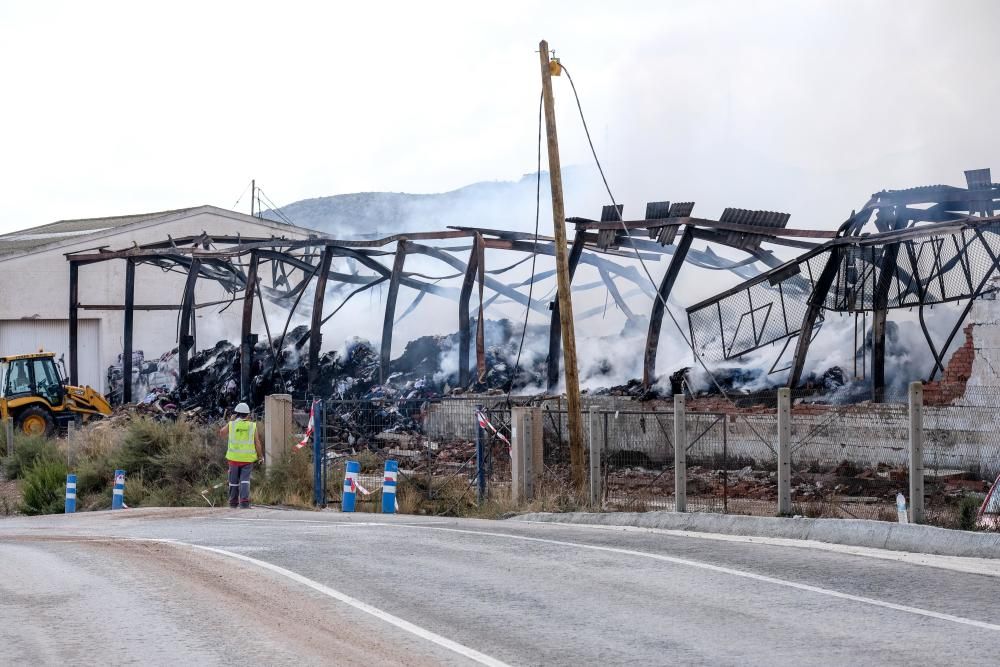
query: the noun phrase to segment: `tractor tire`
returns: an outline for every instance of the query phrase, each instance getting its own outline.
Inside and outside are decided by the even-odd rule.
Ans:
[[[47,409],[37,406],[30,406],[19,413],[17,420],[17,427],[23,434],[31,436],[44,436],[48,437],[54,434],[55,430],[55,422],[51,414]]]

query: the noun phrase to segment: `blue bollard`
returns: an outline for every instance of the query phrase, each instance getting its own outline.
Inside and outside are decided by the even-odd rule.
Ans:
[[[398,462],[391,460],[387,460],[385,464],[384,477],[382,489],[382,513],[391,514],[395,513],[396,494],[398,471]]]
[[[345,474],[342,504],[342,512],[354,512],[356,504],[357,486],[357,479],[361,469],[359,462],[353,461],[348,461]]]
[[[68,474],[66,484],[65,504],[64,513],[74,513],[76,504],[76,490],[77,478],[75,474]]]
[[[112,505],[112,510],[124,509],[124,497],[125,475],[125,471],[121,470],[116,470],[115,472]]]

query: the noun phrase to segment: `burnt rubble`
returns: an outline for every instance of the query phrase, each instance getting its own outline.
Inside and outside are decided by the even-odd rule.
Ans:
[[[486,372],[468,387],[459,387],[457,368],[450,372],[441,367],[458,351],[458,334],[420,337],[409,342],[399,356],[391,362],[386,382],[380,384],[379,353],[368,340],[356,338],[347,341],[341,350],[321,354],[315,395],[326,399],[393,402],[397,406],[398,422],[409,420],[413,404],[467,391],[482,393],[499,392],[540,384],[545,376],[543,363],[527,369],[524,357],[516,378],[514,368],[521,331],[506,320],[485,322],[485,350]],[[221,417],[240,400],[241,359],[239,347],[227,341],[219,341],[214,347],[200,350],[192,356],[187,377],[172,389],[153,388],[140,403],[197,415],[207,419]],[[249,399],[252,408],[260,408],[268,394],[283,393],[302,399],[309,397],[309,370],[305,347],[308,337],[308,327],[300,326],[289,332],[283,341],[260,341],[252,348]],[[160,361],[169,366],[170,354]]]

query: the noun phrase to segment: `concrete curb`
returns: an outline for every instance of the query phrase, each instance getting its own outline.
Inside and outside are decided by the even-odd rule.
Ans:
[[[703,513],[648,512],[642,513],[575,513],[531,513],[512,517],[511,520],[610,526],[621,526],[715,533],[731,535],[806,540],[862,547],[950,556],[1000,559],[1000,533],[978,533],[918,525],[862,520],[760,517]]]

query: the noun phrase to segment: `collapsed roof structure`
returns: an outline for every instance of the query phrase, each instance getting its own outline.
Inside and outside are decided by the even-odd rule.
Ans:
[[[920,307],[932,304],[978,297],[998,269],[1000,188],[986,169],[966,172],[968,188],[936,186],[878,193],[836,231],[787,228],[789,214],[729,208],[716,220],[692,217],[694,203],[651,202],[643,220],[622,220],[622,207],[604,206],[600,220],[570,218],[576,229],[569,253],[570,280],[580,264],[595,266],[602,280],[574,286],[580,291],[604,286],[628,320],[639,320],[615,280],[625,280],[651,299],[643,368],[643,385],[652,386],[663,315],[683,264],[732,272],[746,281],[687,309],[693,351],[709,360],[730,360],[783,340],[779,361],[792,340],[796,341],[787,384],[798,384],[809,345],[826,311],[873,313],[873,387],[877,399],[884,385],[885,323],[888,308]],[[70,380],[77,382],[77,323],[81,309],[124,310],[123,377],[130,377],[135,310],[179,310],[178,355],[180,380],[184,378],[194,343],[191,318],[196,310],[225,303],[242,302],[241,363],[243,396],[250,386],[250,358],[258,333],[251,331],[254,309],[260,307],[268,340],[284,341],[294,314],[309,312],[308,360],[312,390],[322,343],[321,329],[354,295],[387,283],[380,353],[382,378],[386,377],[391,356],[393,324],[419,307],[426,294],[457,301],[460,385],[472,383],[472,294],[478,285],[476,368],[484,373],[483,313],[500,297],[542,314],[551,309],[547,382],[551,390],[559,384],[561,348],[558,303],[544,304],[525,293],[526,284],[551,277],[553,272],[540,272],[523,282],[506,282],[501,278],[536,255],[555,255],[554,239],[529,233],[471,227],[451,227],[445,230],[399,234],[377,238],[338,239],[320,236],[308,239],[216,237],[206,234],[118,250],[98,249],[69,254]],[[104,261],[126,262],[124,304],[80,304],[80,267]],[[187,274],[184,288],[177,303],[139,304],[134,303],[135,270],[142,264]],[[408,255],[431,257],[451,269],[445,276],[405,271]],[[231,297],[224,302],[195,303],[195,284],[200,280],[216,281]],[[671,258],[657,286],[623,258],[657,261]],[[691,247],[695,239],[740,251],[748,257],[734,262]],[[486,267],[485,249],[523,254],[513,263],[494,268]],[[968,308],[947,340],[938,349],[923,326],[937,369]],[[805,250],[799,257],[783,263],[765,244]],[[398,316],[397,300],[401,285],[417,291],[414,301]],[[271,327],[266,303],[278,305],[285,325]],[[349,272],[331,270],[334,257],[347,258],[354,268]],[[327,297],[338,292],[344,296],[335,308],[328,308]],[[600,309],[576,313],[579,320],[595,315]],[[759,262],[770,269],[761,274],[752,266]]]

